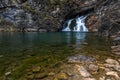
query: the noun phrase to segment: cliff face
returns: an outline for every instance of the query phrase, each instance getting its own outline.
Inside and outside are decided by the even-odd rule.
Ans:
[[[120,1],[118,0],[4,0],[0,0],[0,30],[12,31],[16,30],[35,31],[59,31],[62,27],[62,26],[66,19],[67,20],[71,18],[73,18],[78,15],[83,15],[87,14],[88,16],[86,20],[86,26],[88,27],[89,31],[98,31],[98,29],[101,34],[105,34],[109,32],[109,34],[113,34],[115,31],[115,33],[119,31],[120,17]],[[116,26],[114,27],[111,26]],[[112,29],[113,28],[115,29]]]
[[[14,31],[14,29],[17,30],[23,30],[30,31],[28,30],[37,31],[57,31],[61,29],[63,24],[65,20],[72,18],[79,14],[81,12],[83,12],[92,8],[94,8],[94,7],[97,2],[97,0],[70,0],[72,1],[66,0],[5,0],[1,0],[0,3],[0,26],[1,30],[8,30]]]
[[[100,35],[103,35],[110,36],[118,34],[120,30],[120,1],[118,0],[104,0],[106,1],[101,0],[95,9],[96,9],[94,13],[90,14],[90,15],[87,20],[86,23],[88,24],[86,24],[91,31],[95,29],[97,29]]]

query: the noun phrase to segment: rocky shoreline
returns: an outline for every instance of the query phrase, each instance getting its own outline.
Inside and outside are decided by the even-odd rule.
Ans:
[[[61,64],[60,71],[56,72],[43,73],[39,73],[41,69],[41,67],[37,66],[32,68],[32,72],[30,71],[27,75],[27,77],[23,80],[120,80],[120,59],[115,60],[117,59],[108,58],[104,60],[102,61],[104,62],[99,61],[92,57],[82,55],[78,55],[76,56],[72,56],[67,59],[67,63],[66,63],[62,65]],[[10,73],[6,73],[6,76],[10,75]]]
[[[81,58],[85,59],[84,58],[83,56],[81,57],[80,57],[81,55],[75,57],[74,55],[74,59],[72,56],[72,60],[70,57],[68,61],[71,62],[69,63],[74,65],[74,70],[75,68],[76,72],[70,79],[67,80],[120,80],[120,75],[119,77],[120,73],[120,63],[119,59],[117,60],[109,58],[105,60],[103,61],[105,62],[101,62],[94,59],[94,61],[88,60],[90,61],[81,61]],[[75,75],[79,75],[78,77]],[[77,77],[74,77],[75,76]]]
[[[7,29],[3,28],[0,28],[0,32],[50,32],[45,29],[41,29],[33,28],[26,28],[23,30],[18,29],[20,28],[5,28]],[[52,31],[51,30],[51,32],[52,32]]]

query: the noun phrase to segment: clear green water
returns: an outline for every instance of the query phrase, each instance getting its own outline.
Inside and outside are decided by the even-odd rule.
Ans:
[[[26,73],[30,72],[31,68],[34,66],[40,66],[41,68],[41,72],[45,72],[47,73],[51,71],[55,71],[59,70],[59,66],[66,62],[66,58],[69,56],[77,54],[80,54],[92,56],[96,56],[97,58],[102,60],[105,56],[105,58],[108,56],[112,56],[110,52],[110,41],[104,38],[97,37],[95,34],[96,33],[78,33],[64,32],[60,32],[42,33],[33,32],[31,33],[22,33],[18,32],[16,33],[0,33],[0,74],[0,80],[5,79],[4,77],[6,72],[12,72],[12,74],[10,76],[11,80],[17,80],[21,78],[26,76]],[[104,57],[99,57],[102,56]],[[85,44],[86,43],[88,44]]]

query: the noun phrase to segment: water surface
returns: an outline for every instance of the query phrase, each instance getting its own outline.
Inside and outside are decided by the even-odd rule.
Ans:
[[[30,71],[33,66],[39,66],[41,67],[41,71],[42,73],[47,72],[47,73],[52,70],[55,71],[59,70],[59,66],[66,62],[66,58],[69,56],[79,54],[87,55],[92,56],[96,56],[100,59],[102,60],[104,57],[111,56],[113,55],[110,52],[110,41],[104,38],[99,38],[101,37],[96,36],[96,33],[92,33],[68,32],[59,32],[43,33],[31,32],[27,33],[15,32],[13,33],[0,33],[0,79],[3,79],[5,75],[6,72],[11,72],[10,78],[14,80],[17,79],[21,79],[21,77],[25,77],[27,72]],[[97,56],[105,56],[103,57],[99,57]]]

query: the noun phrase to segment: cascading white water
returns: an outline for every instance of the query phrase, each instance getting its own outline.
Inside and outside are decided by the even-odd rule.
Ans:
[[[65,28],[61,31],[69,31],[82,32],[88,32],[88,30],[85,25],[85,20],[86,16],[83,16],[76,18],[76,24],[73,29],[70,28],[71,24],[71,22],[75,19],[71,19],[66,22],[67,24],[68,25],[63,27]]]
[[[71,31],[70,27],[69,27],[72,21],[72,19],[67,22],[67,27],[61,31]]]

